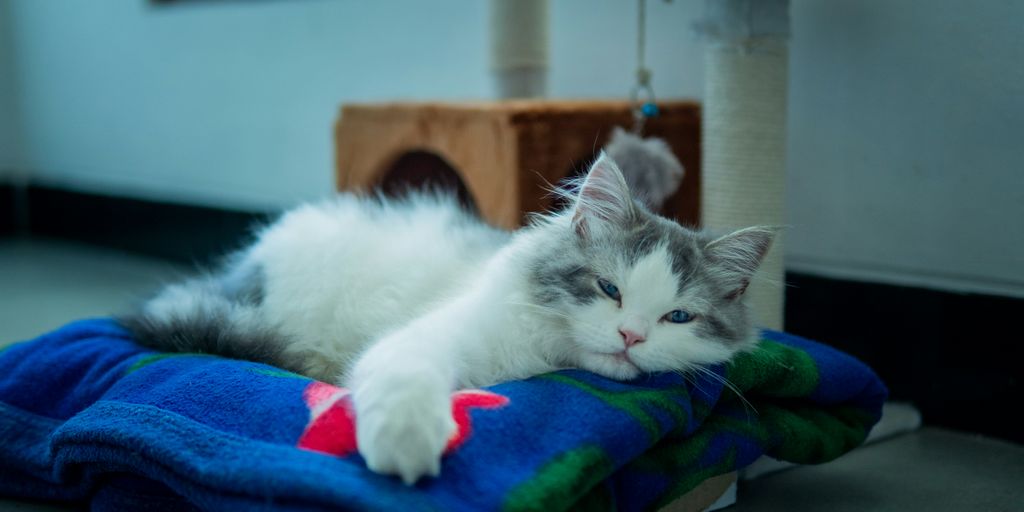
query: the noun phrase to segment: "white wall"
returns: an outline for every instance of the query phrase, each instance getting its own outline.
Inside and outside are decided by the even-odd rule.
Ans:
[[[340,101],[391,98],[447,98],[486,95],[484,32],[485,4],[471,0],[451,1],[441,5],[413,0],[370,2],[316,0],[189,3],[158,7],[145,0],[129,0],[88,2],[15,0],[12,9],[27,163],[35,178],[85,189],[231,207],[274,207],[325,194],[331,187],[331,129]]]
[[[793,35],[791,52],[788,191],[789,197],[788,267],[818,273],[973,291],[990,291],[1024,296],[1024,2],[1008,1],[965,2],[958,0],[794,0],[792,7]]]
[[[551,0],[551,53],[552,67],[549,80],[551,95],[557,97],[627,98],[636,78],[636,31],[637,5],[635,0]],[[703,90],[703,48],[690,26],[703,14],[703,2],[695,0],[676,0],[669,4],[661,0],[647,0],[647,64],[653,71],[652,87],[659,98],[701,98]]]
[[[350,1],[330,0],[198,2],[158,7],[145,0],[63,1],[10,0],[23,121],[25,160],[35,179],[86,190],[241,208],[273,208],[328,194],[332,185],[331,128],[340,102],[367,100],[493,98],[488,65],[487,2],[476,0],[400,0]],[[613,0],[555,0],[552,17],[557,27],[553,41],[552,93],[562,96],[625,96],[633,76],[634,4]],[[687,24],[688,9],[661,5],[651,8],[655,18],[651,30],[662,38],[651,46],[652,63],[659,64],[655,85],[673,97],[700,91],[699,59],[685,73],[672,53],[693,38],[675,28]],[[688,54],[700,56],[691,43]]]
[[[0,0],[10,10],[7,29],[13,43],[14,74],[0,77],[0,159],[15,153],[35,178],[81,189],[226,207],[275,208],[329,193],[332,173],[331,126],[341,101],[493,97],[487,59],[486,2],[479,0],[242,0],[155,7],[146,0]],[[788,259],[790,268],[828,275],[1024,295],[1024,29],[1024,2],[936,0],[793,0],[790,113]],[[623,97],[633,83],[636,3],[630,0],[552,0],[552,95],[558,97]],[[649,2],[648,60],[654,70],[654,87],[661,97],[700,97],[703,84],[701,46],[690,30],[703,11],[703,1]],[[14,106],[9,89],[16,88],[18,117],[4,114]],[[0,51],[0,76],[9,67]]]
[[[0,180],[9,179],[7,175],[12,173],[19,165],[19,153],[20,149],[19,136],[19,126],[16,106],[15,69],[13,43],[10,32],[7,28],[10,24],[9,5],[4,0],[0,0]]]

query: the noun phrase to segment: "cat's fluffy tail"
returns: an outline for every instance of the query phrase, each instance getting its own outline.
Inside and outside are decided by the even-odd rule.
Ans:
[[[118,317],[118,321],[132,332],[139,344],[161,351],[211,354],[269,364],[293,371],[299,371],[286,356],[287,338],[262,318],[258,301],[225,295],[222,285],[215,278],[201,278],[169,286],[135,312]]]

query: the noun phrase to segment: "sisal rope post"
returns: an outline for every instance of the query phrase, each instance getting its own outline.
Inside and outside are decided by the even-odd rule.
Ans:
[[[490,11],[491,60],[498,97],[502,99],[544,97],[547,91],[547,76],[549,57],[549,0],[490,0]]]
[[[786,104],[788,80],[788,0],[707,0],[707,19],[700,27],[706,41],[705,86],[702,151],[703,157],[702,220],[705,227],[723,231],[754,225],[780,226],[784,224],[786,145]],[[784,316],[783,232],[779,232],[747,294],[757,322],[768,328],[782,329]]]

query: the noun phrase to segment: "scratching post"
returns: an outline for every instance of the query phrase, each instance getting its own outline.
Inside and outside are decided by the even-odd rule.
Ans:
[[[548,0],[490,0],[491,57],[498,97],[503,99],[541,97],[546,94],[549,47],[549,9]]]
[[[781,226],[784,222],[784,188],[788,54],[788,0],[707,0],[707,21],[702,28],[707,41],[703,154],[703,199],[702,218],[705,226],[724,230],[754,225]],[[783,324],[784,292],[783,239],[779,233],[748,293],[757,321],[770,328],[781,329]]]

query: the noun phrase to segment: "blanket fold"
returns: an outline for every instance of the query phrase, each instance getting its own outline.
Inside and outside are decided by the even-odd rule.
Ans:
[[[157,353],[134,344],[129,334],[109,319],[75,321],[53,333],[0,350],[0,495],[88,503],[96,510],[125,510],[145,503],[157,509],[251,510],[272,508],[286,510],[558,510],[599,507],[611,510],[650,510],[666,504],[710,477],[742,468],[763,454],[798,463],[824,463],[858,446],[880,416],[887,390],[875,374],[858,360],[826,346],[787,334],[764,331],[759,347],[728,364],[690,375],[659,374],[619,383],[583,371],[568,370],[453,394],[453,413],[460,428],[443,459],[442,476],[407,487],[397,479],[369,473],[356,451],[351,403],[346,390],[265,365],[201,355]]]

